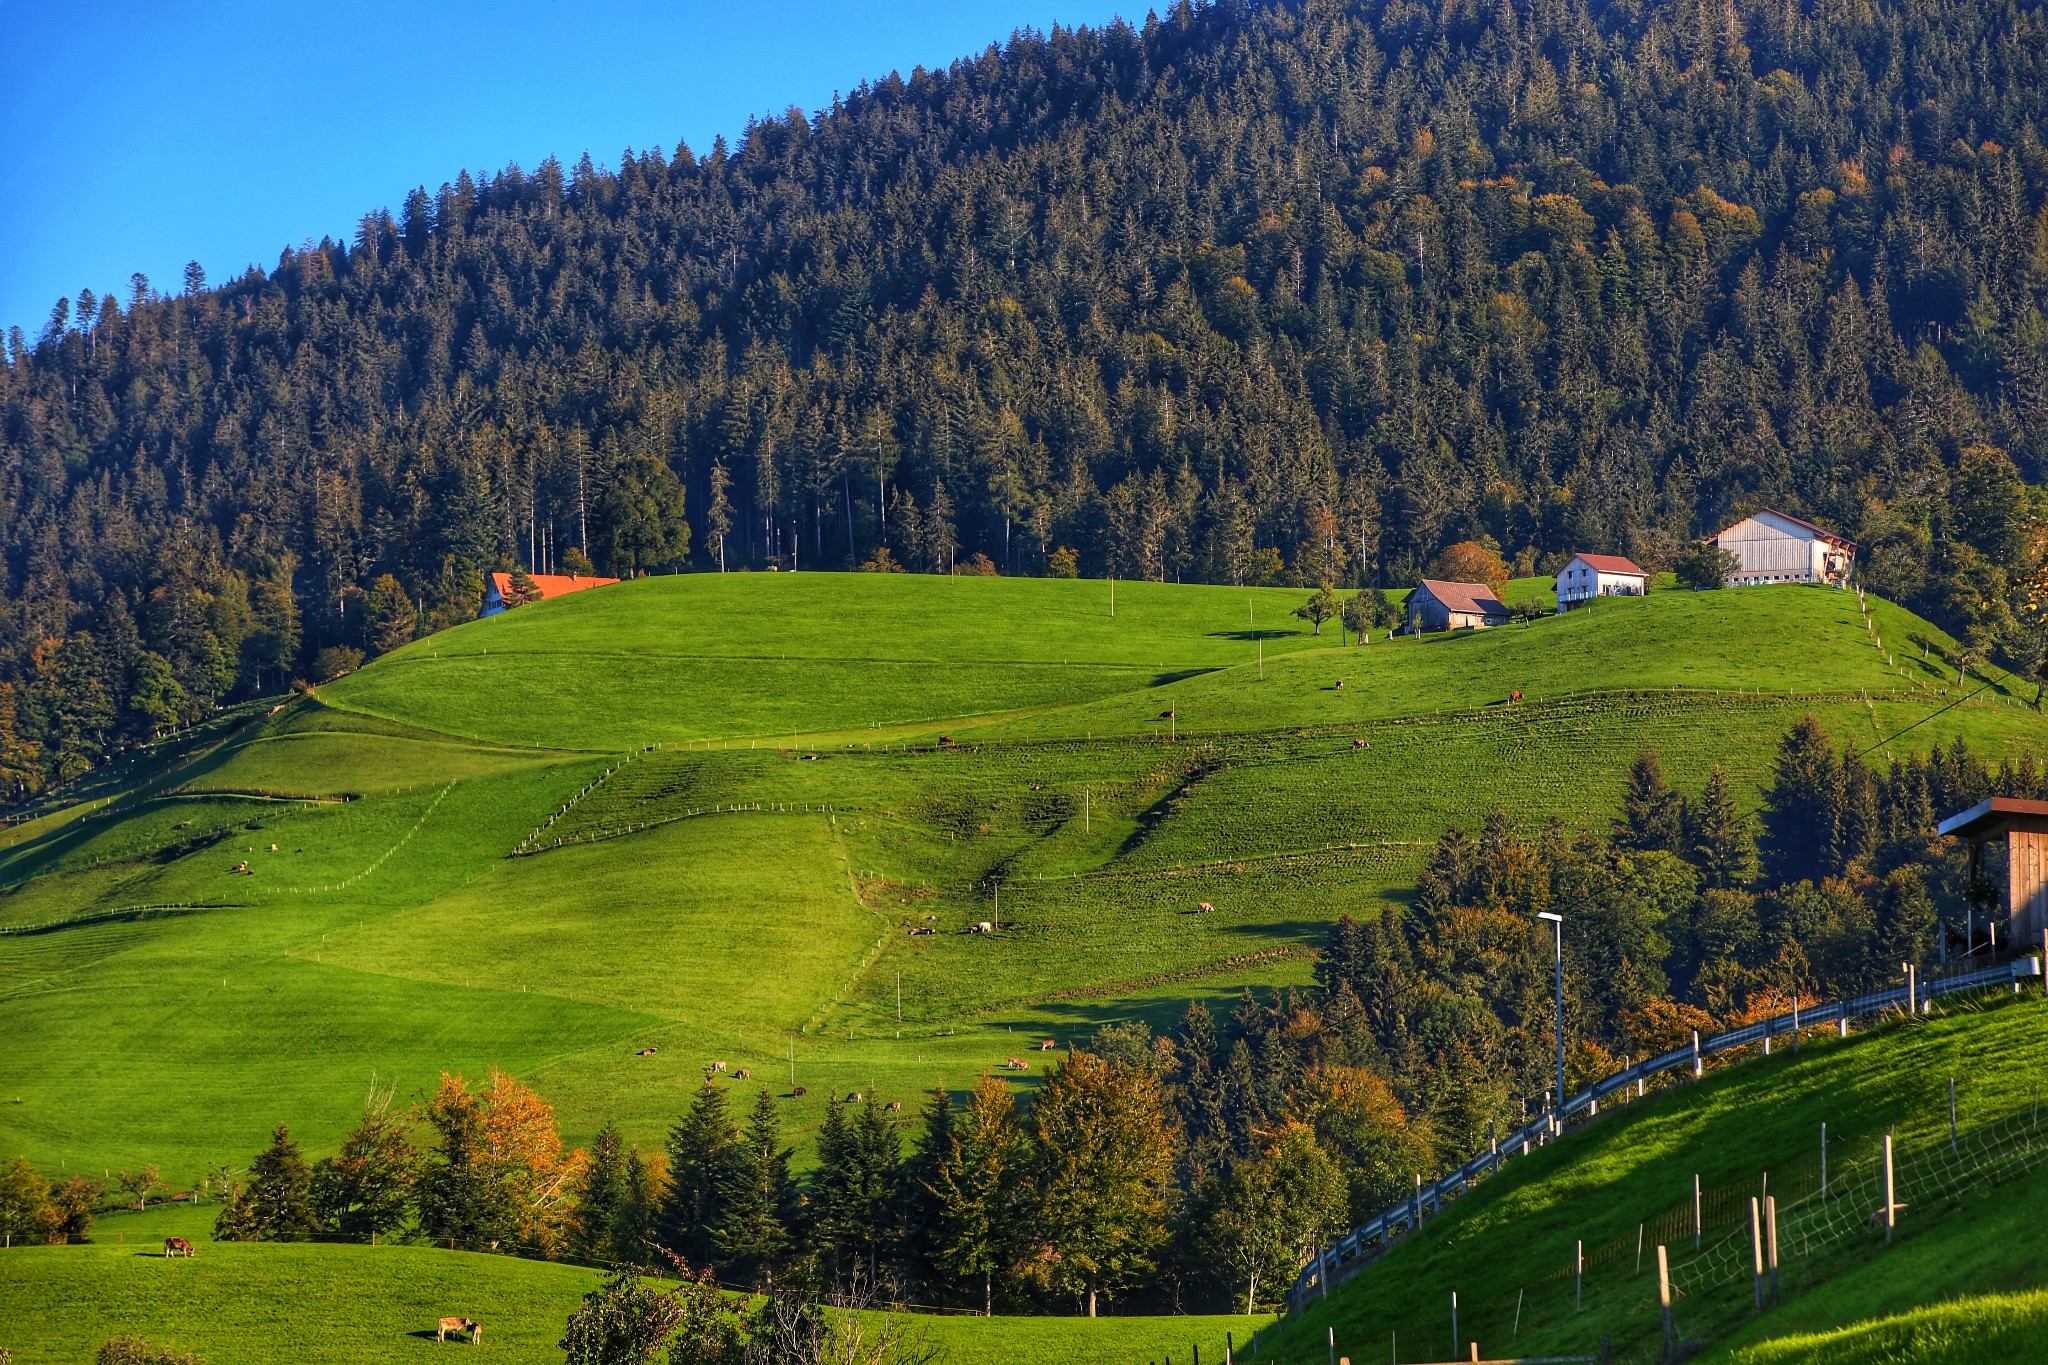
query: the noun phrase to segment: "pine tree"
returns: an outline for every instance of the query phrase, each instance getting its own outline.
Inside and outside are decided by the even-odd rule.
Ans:
[[[615,1235],[627,1199],[628,1156],[625,1141],[615,1122],[607,1121],[594,1140],[577,1194],[568,1244],[571,1254],[587,1259],[608,1259],[614,1255]]]
[[[1683,797],[1665,782],[1658,757],[1654,750],[1646,750],[1635,759],[1631,767],[1624,793],[1622,812],[1614,821],[1612,843],[1618,849],[1637,851],[1677,851],[1683,843]]]
[[[952,1118],[951,1106],[934,1099],[934,1111],[948,1115],[941,1123],[928,1125],[927,1152],[919,1162],[918,1179],[930,1218],[921,1224],[929,1264],[953,1291],[978,1287],[984,1315],[992,1314],[994,1277],[1010,1265],[1020,1246],[1026,1223],[1025,1182],[1029,1151],[1007,1085],[986,1073],[977,1083],[965,1113]]]
[[[1737,808],[1722,770],[1717,763],[1712,769],[1699,797],[1685,806],[1686,855],[1711,887],[1725,888],[1743,885],[1755,872],[1755,860],[1750,818]]]
[[[1764,834],[1762,853],[1766,878],[1776,885],[1820,879],[1834,864],[1836,820],[1839,798],[1839,769],[1825,733],[1810,714],[1796,723],[1781,741],[1772,786],[1766,790],[1762,815]]]
[[[902,1236],[904,1182],[899,1131],[872,1094],[865,1096],[849,1120],[836,1100],[828,1109],[827,1127],[819,1142],[819,1165],[812,1182],[812,1205],[816,1209],[815,1238],[818,1248],[830,1254],[835,1281],[847,1276],[864,1277],[869,1287],[878,1283],[882,1267],[891,1261]]]
[[[742,1179],[744,1157],[739,1133],[729,1117],[726,1092],[707,1079],[701,1085],[688,1111],[671,1129],[668,1140],[669,1188],[658,1218],[656,1237],[667,1249],[699,1268],[719,1266],[718,1240],[727,1212],[727,1199]]]
[[[715,1240],[720,1262],[736,1275],[772,1292],[777,1268],[789,1254],[796,1193],[787,1168],[791,1152],[780,1145],[780,1123],[774,1097],[764,1088],[757,1098],[732,1163],[729,1188],[722,1192],[720,1218]]]
[[[310,1198],[311,1172],[287,1126],[280,1124],[274,1131],[271,1143],[253,1159],[243,1197],[245,1204],[243,1219],[250,1239],[288,1241],[304,1239],[317,1229]]]

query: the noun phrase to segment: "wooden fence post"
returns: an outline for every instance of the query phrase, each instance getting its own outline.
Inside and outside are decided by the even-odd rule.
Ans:
[[[1694,1183],[1695,1243],[1696,1251],[1701,1247],[1703,1234],[1702,1200],[1701,1177],[1696,1173]]]
[[[1952,1075],[1948,1080],[1948,1114],[1952,1157],[1957,1156],[1956,1087],[1955,1079]]]
[[[1827,1149],[1827,1124],[1823,1121],[1820,1126],[1820,1172],[1819,1193],[1821,1200],[1826,1201],[1828,1186]]]
[[[1457,1342],[1459,1338],[1458,1321],[1458,1295],[1454,1289],[1450,1294],[1452,1350],[1451,1354],[1454,1358],[1457,1353]]]
[[[1659,1293],[1666,1360],[1676,1355],[1676,1343],[1672,1310],[1672,1298],[1669,1277],[1667,1247],[1660,1243],[1657,1248],[1657,1257],[1659,1281]]]
[[[1579,1239],[1576,1244],[1575,1259],[1575,1311],[1583,1311],[1583,1240]]]
[[[1768,1196],[1764,1201],[1764,1208],[1769,1301],[1774,1307],[1779,1301],[1779,1261],[1775,1196]]]
[[[1764,1306],[1764,1260],[1760,1205],[1758,1199],[1752,1195],[1750,1202],[1753,1263],[1753,1287],[1756,1310],[1760,1313]]]
[[[1892,1133],[1887,1133],[1883,1140],[1883,1177],[1884,1217],[1886,1242],[1889,1246],[1894,1238],[1896,1219],[1896,1207]]]

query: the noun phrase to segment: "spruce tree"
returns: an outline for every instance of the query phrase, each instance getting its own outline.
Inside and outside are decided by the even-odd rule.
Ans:
[[[1699,797],[1686,805],[1686,855],[1710,887],[1725,888],[1743,885],[1755,872],[1755,858],[1751,819],[1737,808],[1722,769],[1717,763],[1712,769]]]
[[[1645,750],[1632,764],[1625,789],[1621,814],[1614,821],[1612,843],[1618,849],[1636,851],[1677,851],[1683,842],[1683,797],[1665,782],[1658,756],[1654,750]]]
[[[573,1255],[588,1259],[609,1259],[614,1255],[615,1232],[627,1197],[627,1153],[624,1139],[615,1122],[607,1121],[593,1143],[578,1186],[575,1210],[571,1220],[568,1246]]]
[[[789,1254],[795,1207],[794,1187],[787,1169],[791,1152],[780,1144],[780,1120],[773,1096],[764,1087],[755,1102],[732,1161],[726,1189],[722,1191],[716,1246],[720,1264],[734,1275],[772,1292],[777,1268]]]
[[[274,1131],[271,1144],[252,1160],[246,1189],[251,1223],[262,1240],[300,1240],[318,1229],[310,1200],[311,1171],[286,1125],[279,1124]]]
[[[1834,864],[1836,815],[1839,798],[1837,762],[1827,738],[1815,718],[1807,714],[1790,729],[1781,742],[1772,785],[1764,792],[1762,849],[1765,877],[1775,885],[1825,877]]]
[[[669,1187],[658,1218],[656,1235],[661,1244],[699,1269],[718,1266],[718,1238],[726,1213],[727,1199],[742,1178],[743,1160],[740,1136],[730,1119],[726,1092],[706,1078],[687,1112],[672,1128],[668,1139]]]

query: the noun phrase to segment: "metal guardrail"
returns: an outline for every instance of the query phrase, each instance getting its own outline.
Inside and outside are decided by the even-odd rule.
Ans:
[[[1444,1198],[1458,1196],[1515,1156],[1526,1155],[1561,1134],[1566,1124],[1596,1117],[1602,1100],[1687,1064],[1698,1077],[1705,1057],[1816,1027],[1846,1025],[1847,1020],[1907,1008],[1909,986],[1903,985],[1780,1015],[1701,1039],[1695,1031],[1693,1044],[1652,1057],[1602,1079],[1490,1145],[1488,1149],[1429,1185],[1418,1183],[1415,1193],[1338,1239],[1299,1271],[1287,1295],[1289,1311],[1300,1311],[1314,1288],[1325,1292],[1338,1269],[1390,1244],[1397,1234],[1418,1229],[1425,1216],[1440,1212]],[[1921,1013],[1932,999],[1949,994],[2009,984],[2042,976],[2041,959],[2026,956],[2007,963],[1933,980],[1913,980],[1911,1013]]]

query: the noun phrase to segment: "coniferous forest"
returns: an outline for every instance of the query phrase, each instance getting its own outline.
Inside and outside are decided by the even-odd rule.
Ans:
[[[1214,580],[1406,584],[1454,542],[1482,541],[1525,574],[1589,547],[1670,568],[1689,540],[1762,503],[1815,518],[1860,542],[1863,582],[2023,667],[2040,658],[2031,513],[2048,450],[2048,19],[2037,2],[1507,1],[1443,5],[1184,3],[1142,25],[1026,35],[946,68],[864,85],[826,110],[755,121],[738,141],[463,175],[227,282],[132,280],[126,295],[58,300],[40,334],[10,333],[0,386],[0,789],[13,796],[82,771],[109,750],[476,614],[484,571],[909,568]]]

